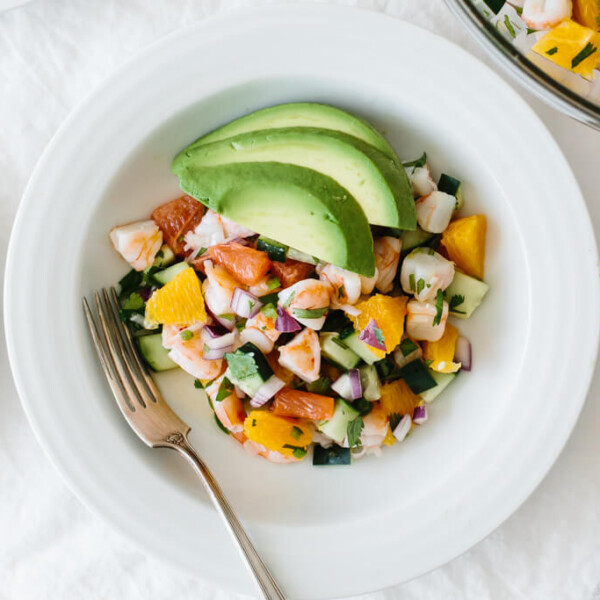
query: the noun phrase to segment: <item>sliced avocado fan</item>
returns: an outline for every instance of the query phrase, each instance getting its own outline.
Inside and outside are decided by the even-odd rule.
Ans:
[[[336,131],[306,127],[294,127],[253,131],[204,145],[188,147],[175,158],[171,171],[180,176],[183,169],[193,165],[197,167],[209,167],[227,164],[254,162],[273,162],[296,165],[314,170],[332,178],[352,195],[363,209],[370,224],[413,231],[416,227],[416,211],[408,179],[404,169],[376,148],[353,136]]]
[[[294,165],[269,162],[247,163],[233,163],[210,167],[201,166],[195,161],[181,161],[177,170],[182,190],[218,213],[256,232],[345,269],[370,277],[375,271],[372,234],[363,210],[354,198],[332,178],[310,169]]]
[[[195,141],[190,147],[202,145],[257,130],[295,127],[308,127],[319,128],[337,131],[351,135],[377,148],[387,156],[399,164],[400,160],[390,143],[368,122],[339,108],[325,104],[310,102],[298,102],[278,105],[261,109],[239,118],[211,132]]]

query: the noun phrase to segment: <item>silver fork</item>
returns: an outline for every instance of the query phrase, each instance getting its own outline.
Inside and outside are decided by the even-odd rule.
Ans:
[[[261,593],[264,600],[285,600],[283,593],[260,557],[213,476],[200,457],[190,444],[187,437],[191,428],[175,414],[165,401],[138,355],[131,334],[120,318],[118,298],[115,289],[95,291],[94,295],[99,327],[97,325],[87,300],[83,298],[83,306],[90,332],[108,382],[122,414],[138,437],[152,448],[169,448],[175,450],[188,461],[202,481],[214,505],[222,517]]]

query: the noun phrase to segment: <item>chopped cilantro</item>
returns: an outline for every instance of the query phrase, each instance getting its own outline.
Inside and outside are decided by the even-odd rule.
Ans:
[[[426,359],[425,362],[426,366],[429,367],[434,363],[433,359]]]
[[[371,412],[373,408],[373,402],[371,402],[362,397],[357,399],[352,403],[352,407],[357,410],[360,414],[360,416],[364,416]]]
[[[456,294],[452,296],[449,302],[449,311],[461,314],[466,314],[465,311],[457,310],[457,307],[463,304],[465,299],[463,295]]]
[[[192,331],[186,329],[186,330],[181,331],[180,334],[181,339],[185,341],[188,341],[192,339],[194,335]]]
[[[255,302],[251,300],[248,300],[249,310],[250,315],[252,312],[253,307],[255,306]]]
[[[597,47],[592,44],[589,41],[584,48],[572,59],[571,64],[572,69],[574,69],[582,62],[597,51]]]
[[[547,56],[548,55],[553,55],[557,53],[558,52],[558,48],[559,47],[555,46],[546,51]]]
[[[416,283],[415,274],[413,273],[412,272],[409,276],[409,286],[410,290],[414,292],[416,289]]]
[[[234,321],[235,319],[235,315],[232,313],[228,313],[220,315],[219,316],[220,319],[225,319],[229,321]]]
[[[295,446],[287,444],[285,444],[281,447],[284,448],[290,449],[294,452],[291,453],[297,458],[302,459],[307,453],[307,449],[304,447]]]
[[[409,338],[404,338],[399,345],[399,347],[404,357],[408,356],[414,352],[418,350],[418,345]]]
[[[436,297],[436,314],[431,325],[436,326],[440,324],[442,319],[444,304],[444,295],[442,290],[438,290]]]
[[[286,300],[283,305],[284,308],[288,308],[290,305],[296,293],[297,292],[293,291]]]
[[[303,309],[301,308],[293,309],[293,315],[298,318],[310,319],[314,319],[323,317],[328,311],[328,307],[322,307],[324,308],[308,309]]]
[[[343,285],[341,285],[338,290],[337,297],[339,299],[341,299],[346,296],[345,286]]]
[[[121,301],[130,296],[131,293],[139,289],[142,284],[144,275],[143,272],[139,272],[132,269],[118,282],[120,289],[119,297]]]
[[[140,295],[136,292],[134,292],[129,295],[129,297],[123,301],[121,306],[125,310],[129,310],[136,311],[144,308],[144,301]]]
[[[358,416],[353,420],[348,423],[347,430],[347,438],[349,447],[352,447],[360,445],[360,439],[361,433],[364,427],[364,423],[362,417]]]
[[[425,282],[424,279],[420,278],[417,282],[417,294],[420,294],[423,290],[425,286]]]
[[[402,163],[405,168],[409,168],[412,167],[414,172],[416,168],[418,168],[423,167],[426,163],[427,159],[427,155],[425,151],[422,156],[415,160],[407,162]]]
[[[229,371],[234,380],[239,380],[247,378],[258,372],[258,367],[252,353],[240,352],[239,350],[234,353],[226,353],[225,358],[228,364]]]
[[[181,244],[183,243],[185,238],[184,239],[184,235],[180,235],[177,239],[177,242]]]
[[[317,380],[307,384],[306,387],[307,391],[318,394],[326,394],[330,392],[330,388],[332,381],[329,377],[325,376],[320,376]]]
[[[393,432],[398,425],[403,416],[398,413],[393,413],[388,416],[390,427],[392,431]]]
[[[196,259],[197,258],[203,255],[207,250],[207,248],[203,247],[201,248],[200,248],[196,255]]]
[[[194,387],[197,389],[204,389],[204,387],[199,379],[195,379],[194,382]]]
[[[214,414],[214,417],[217,425],[221,431],[228,435],[230,434],[229,430],[225,427],[217,416],[215,412]]]
[[[252,419],[252,427],[256,427],[257,422],[256,419]]]
[[[260,312],[270,319],[277,319],[277,312],[275,306],[272,304],[266,304],[261,308]]]
[[[504,19],[504,23],[511,36],[514,39],[516,37],[516,33],[514,27],[509,18],[508,14],[506,14]]]
[[[331,338],[331,341],[340,347],[344,349],[348,349],[348,348],[347,344],[342,341],[339,336],[336,336]]]
[[[303,430],[300,428],[296,426],[292,427],[291,436],[298,441],[303,434]]]
[[[245,327],[246,323],[246,319],[240,319],[235,325],[235,326],[238,331],[242,331]]]
[[[267,281],[267,287],[269,290],[273,290],[281,286],[281,282],[280,281],[277,277],[273,276],[274,277],[270,277]]]
[[[373,330],[376,338],[378,342],[384,345],[385,345],[385,338],[380,328],[374,325]]]
[[[215,401],[217,402],[221,402],[230,395],[234,391],[234,387],[230,380],[226,377],[224,377],[219,387]]]

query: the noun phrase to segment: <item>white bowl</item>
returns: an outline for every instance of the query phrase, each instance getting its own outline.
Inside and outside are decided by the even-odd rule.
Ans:
[[[414,158],[426,150],[437,175],[443,170],[465,181],[466,213],[486,212],[489,219],[487,277],[492,289],[485,303],[461,328],[474,344],[474,365],[431,408],[430,420],[404,443],[348,468],[314,468],[309,464],[279,467],[251,457],[215,427],[205,400],[185,374],[173,371],[158,378],[168,400],[193,427],[192,440],[215,473],[269,565],[291,598],[320,598],[361,593],[404,581],[446,562],[475,544],[507,518],[538,484],[562,449],[583,403],[595,359],[599,324],[596,249],[588,217],[576,182],[553,139],[525,103],[490,70],[450,43],[408,24],[371,13],[332,7],[302,6],[270,8],[202,22],[156,44],[116,73],[67,120],[41,159],[22,202],[11,241],[6,278],[6,325],[11,362],[24,407],[42,444],[75,492],[93,509],[146,549],[189,573],[238,591],[254,591],[220,522],[191,471],[174,453],[148,450],[128,429],[108,391],[84,325],[80,299],[96,288],[112,284],[127,270],[108,242],[107,232],[113,225],[149,216],[153,207],[178,195],[177,181],[168,168],[175,153],[200,134],[252,109],[284,101],[313,100],[332,103],[364,115],[388,135],[402,157]]]

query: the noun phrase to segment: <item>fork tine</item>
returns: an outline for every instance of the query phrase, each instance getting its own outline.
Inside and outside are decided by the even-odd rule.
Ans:
[[[131,331],[119,320],[119,330],[123,339],[130,356],[137,367],[139,374],[142,378],[148,390],[150,400],[154,402],[163,402],[164,400],[154,381],[150,375],[146,366],[140,359],[138,350],[135,346]],[[114,287],[111,287],[110,294],[112,300],[111,305],[115,315],[119,315],[119,304],[117,292]]]
[[[126,393],[125,395],[133,401],[134,397],[143,408],[147,406],[138,391],[136,386],[132,383],[131,376],[124,364],[123,350],[117,347],[119,341],[112,328],[113,320],[112,310],[106,307],[102,301],[100,294],[96,291],[94,295],[100,320],[101,327],[107,342],[108,350],[121,382]]]
[[[110,355],[105,348],[106,340],[100,333],[95,322],[90,308],[86,298],[83,298],[83,306],[86,319],[97,353],[100,359],[101,365],[108,381],[110,387],[123,413],[127,417],[126,411],[135,412],[135,408],[131,403],[123,387],[113,361]]]

